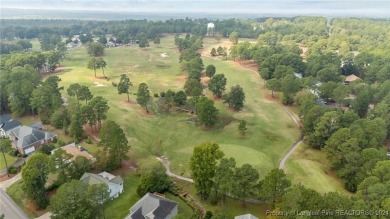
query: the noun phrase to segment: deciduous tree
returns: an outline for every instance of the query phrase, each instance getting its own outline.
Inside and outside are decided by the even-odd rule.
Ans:
[[[78,180],[74,180],[64,184],[58,189],[56,193],[51,199],[50,203],[50,207],[52,214],[51,218],[55,219],[66,218],[83,218],[87,219],[102,218],[104,213],[103,208],[104,203],[108,200],[109,196],[108,186],[105,184],[99,184],[89,185],[82,182]]]
[[[217,74],[213,76],[208,83],[208,87],[209,89],[216,97],[221,98],[223,93],[225,89],[226,83],[227,85],[227,80],[224,74]]]
[[[225,205],[225,199],[226,195],[230,194],[233,192],[234,186],[234,182],[235,178],[234,177],[236,165],[236,162],[234,158],[222,158],[219,163],[219,164],[216,169],[214,179],[214,185],[212,194],[216,197],[214,198],[217,203],[220,199]]]
[[[237,44],[238,42],[239,37],[238,36],[238,32],[234,31],[230,33],[229,38],[230,42],[234,43],[232,44]]]
[[[206,76],[211,77],[209,78],[213,77],[216,71],[216,69],[214,65],[211,64],[207,66],[206,69]]]
[[[194,181],[197,192],[201,197],[202,199],[206,199],[209,197],[211,190],[214,185],[213,178],[215,175],[216,168],[218,160],[223,157],[223,152],[219,149],[219,145],[215,143],[206,142],[194,148],[193,154],[190,161],[190,167]]]
[[[93,43],[89,43],[87,49],[87,53],[91,56],[98,57],[103,55],[104,53],[104,49],[105,49],[104,45],[98,42],[91,42]]]
[[[201,123],[206,125],[206,126],[210,127],[215,125],[217,121],[217,117],[218,111],[214,106],[214,101],[211,100],[206,97],[201,97],[198,102],[197,105],[198,113],[198,117]]]
[[[27,160],[26,165],[22,168],[23,190],[29,199],[35,203],[38,209],[43,209],[47,206],[49,202],[46,193],[45,184],[49,173],[52,169],[52,165],[49,156],[45,154],[39,153],[31,155],[29,159]]]
[[[151,169],[147,170],[146,170],[144,174],[142,174],[141,182],[138,187],[137,190],[138,195],[141,196],[145,195],[148,192],[155,193],[153,192],[163,193],[169,190],[172,184],[172,182],[168,175],[166,174],[166,170],[164,166],[160,163],[157,163],[153,165]]]
[[[232,87],[229,93],[224,97],[225,101],[223,102],[228,104],[229,108],[233,108],[235,110],[240,110],[244,107],[245,95],[245,94],[242,87],[239,85],[237,85]]]

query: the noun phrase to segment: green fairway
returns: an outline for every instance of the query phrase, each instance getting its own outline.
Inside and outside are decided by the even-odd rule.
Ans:
[[[193,147],[205,141],[210,141],[229,146],[221,146],[228,156],[233,156],[239,164],[249,162],[262,172],[261,176],[271,169],[276,167],[280,159],[299,135],[299,130],[295,128],[292,122],[278,104],[263,98],[269,92],[263,88],[263,83],[256,73],[241,68],[230,61],[224,61],[213,58],[203,58],[205,66],[209,64],[215,64],[218,73],[224,73],[228,80],[227,91],[234,85],[238,84],[242,86],[246,94],[246,101],[243,111],[237,112],[230,111],[222,100],[217,100],[215,104],[226,123],[224,127],[208,130],[188,122],[187,121],[195,116],[189,114],[173,112],[169,114],[162,114],[155,106],[150,115],[146,115],[144,111],[135,101],[135,95],[130,95],[131,101],[127,102],[127,95],[118,95],[115,87],[111,85],[113,81],[118,82],[120,74],[127,73],[134,85],[131,89],[132,94],[136,92],[139,83],[144,82],[148,84],[152,94],[170,89],[181,90],[185,82],[185,76],[179,73],[178,51],[174,45],[173,37],[161,38],[161,44],[158,48],[154,45],[144,50],[135,45],[123,47],[107,48],[104,57],[108,65],[105,73],[109,80],[94,77],[94,72],[86,68],[89,57],[86,52],[86,47],[81,47],[69,51],[69,55],[63,62],[64,72],[57,74],[62,80],[60,85],[66,88],[72,83],[78,83],[87,85],[95,96],[100,95],[109,100],[110,109],[108,113],[108,118],[117,122],[124,128],[128,137],[133,157],[137,159],[141,164],[149,163],[153,156],[152,152],[156,144],[161,140],[163,148],[161,152],[171,160],[173,172],[187,176],[191,176],[188,166]],[[237,130],[238,122],[241,118],[247,120],[248,131],[246,136],[242,137]],[[211,98],[210,92],[205,89],[205,94]],[[103,76],[98,69],[97,73],[98,77]],[[75,101],[72,97],[69,101]],[[67,96],[65,90],[63,94]]]
[[[330,172],[330,168],[329,163],[326,158],[323,152],[308,148],[305,144],[301,144],[288,160],[286,164],[285,172],[290,180],[295,184],[300,183],[306,187],[313,189],[323,194],[329,192],[337,191],[343,194],[350,194],[343,188],[343,184],[335,175]]]

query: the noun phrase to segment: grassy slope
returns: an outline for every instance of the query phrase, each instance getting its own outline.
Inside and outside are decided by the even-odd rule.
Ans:
[[[336,191],[341,192],[339,193],[350,195],[343,187],[342,182],[338,178],[331,174],[330,169],[330,165],[325,156],[325,154],[319,151],[309,148],[305,145],[301,144],[298,148],[292,155],[288,161],[287,160],[285,171],[288,177],[292,182],[296,184],[300,183],[306,187],[313,189],[321,193],[324,193]]]
[[[278,161],[292,144],[298,136],[299,132],[278,105],[263,98],[266,92],[262,87],[262,83],[255,73],[237,67],[232,62],[209,58],[204,58],[205,66],[212,63],[217,67],[217,72],[225,74],[228,80],[228,90],[232,85],[240,84],[246,93],[246,106],[242,112],[233,113],[220,101],[215,102],[222,116],[233,117],[237,119],[244,119],[248,121],[248,133],[246,137],[240,137],[237,130],[238,121],[234,121],[222,129],[216,129],[207,131],[186,122],[192,115],[182,114],[168,115],[162,114],[150,116],[145,116],[141,107],[135,104],[135,96],[131,95],[131,103],[127,103],[125,95],[118,95],[115,88],[111,86],[111,81],[118,81],[121,73],[128,73],[134,85],[130,92],[135,93],[139,83],[146,82],[153,94],[170,89],[179,90],[184,86],[185,78],[179,74],[178,52],[173,43],[173,37],[162,38],[160,49],[153,46],[148,49],[141,49],[135,46],[106,49],[105,58],[108,64],[106,75],[111,79],[108,81],[94,78],[94,73],[86,68],[88,56],[84,47],[78,48],[71,51],[69,57],[62,63],[66,70],[58,75],[62,78],[61,86],[67,87],[72,83],[77,82],[89,86],[94,95],[100,95],[109,100],[110,109],[108,113],[108,118],[117,122],[124,128],[129,138],[133,153],[142,164],[149,163],[152,148],[158,140],[162,139],[163,153],[171,159],[173,171],[179,174],[190,176],[188,163],[193,147],[205,141],[211,141],[219,143],[226,154],[235,157],[240,165],[245,162],[253,164],[263,176],[271,169],[277,167]],[[108,86],[105,87],[94,87],[93,82],[98,82]],[[160,53],[167,53],[168,57],[161,57]],[[98,76],[103,74],[98,70]],[[211,96],[206,89],[206,95]]]

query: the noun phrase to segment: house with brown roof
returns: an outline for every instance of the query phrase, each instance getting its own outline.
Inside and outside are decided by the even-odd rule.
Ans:
[[[357,76],[353,74],[351,75],[349,75],[345,78],[344,83],[345,85],[349,85],[351,83],[357,80],[362,79]]]
[[[72,155],[72,157],[70,160],[70,161],[74,161],[78,155],[86,158],[87,159],[91,162],[95,162],[96,160],[88,151],[88,150],[81,146],[76,146],[75,143],[72,143],[56,149],[55,149],[51,151],[51,154],[54,154],[55,151],[58,150],[62,149],[63,150],[67,153]]]

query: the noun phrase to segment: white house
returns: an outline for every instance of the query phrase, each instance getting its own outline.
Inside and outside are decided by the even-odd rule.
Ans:
[[[125,219],[163,219],[169,219],[173,218],[177,215],[178,211],[178,203],[156,194],[147,193],[136,203],[130,208],[130,213]]]
[[[88,173],[84,173],[84,175],[79,179],[84,183],[85,183],[89,185],[98,184],[104,183],[108,185],[110,195],[109,196],[110,200],[118,197],[123,191],[123,179],[119,176],[115,176],[111,174],[106,172],[103,172],[98,174]]]

